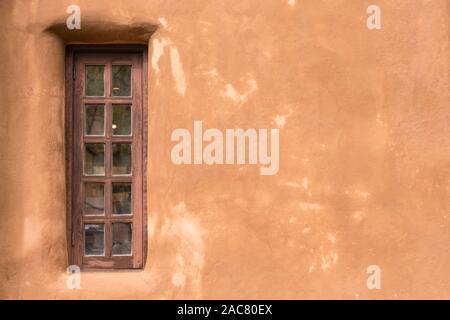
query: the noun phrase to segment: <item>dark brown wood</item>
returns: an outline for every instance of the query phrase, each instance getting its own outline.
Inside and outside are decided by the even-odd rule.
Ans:
[[[148,145],[147,141],[148,137],[148,52],[146,47],[142,52],[142,121],[142,171],[142,199],[143,197],[142,206],[142,226],[142,241],[143,253],[141,265],[146,265],[148,248],[147,225],[147,159]]]
[[[73,66],[74,68],[73,60],[74,54],[73,50],[66,50],[65,64],[66,68],[65,73],[65,110],[64,114],[65,124],[65,147],[66,191],[66,230],[67,240],[68,264],[74,264],[73,250],[74,242],[75,242],[72,225],[73,224],[72,213],[72,196],[73,192],[72,188],[73,182],[72,176],[73,168],[73,158],[72,154],[73,146],[73,104],[74,86],[73,88],[74,81]]]
[[[68,46],[66,52],[66,156],[67,200],[67,237],[69,256],[69,263],[90,269],[139,269],[144,267],[147,253],[146,183],[147,147],[147,49],[143,46],[109,46]],[[88,216],[83,214],[84,208],[84,182],[104,183],[105,199],[105,216]],[[111,65],[123,63],[132,65],[132,97],[111,97]],[[105,65],[105,97],[98,97],[92,98],[84,96],[84,68],[85,64],[100,64]],[[105,117],[105,137],[96,137],[84,136],[84,104],[104,104],[106,112]],[[103,143],[105,147],[105,176],[84,176],[84,143]],[[84,234],[83,223],[93,223],[104,224],[105,230],[105,256],[84,256]],[[132,224],[132,254],[128,256],[112,256],[112,226],[113,222],[126,222]],[[132,215],[112,215],[112,186],[113,182],[132,182]],[[112,143],[132,143],[132,174],[128,176],[112,176]],[[132,136],[112,136],[112,104],[132,104]]]

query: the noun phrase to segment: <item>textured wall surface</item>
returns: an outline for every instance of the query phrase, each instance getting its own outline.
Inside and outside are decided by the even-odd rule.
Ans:
[[[1,0],[0,9],[0,298],[261,298],[450,298],[450,193],[449,0],[320,0],[173,0]],[[149,43],[149,96],[148,227],[149,243],[146,270],[129,272],[82,272],[80,291],[66,289],[67,268],[64,151],[64,44],[71,43]],[[194,120],[202,120],[206,128],[280,128],[280,170],[276,176],[260,176],[258,166],[174,166],[170,160],[172,130],[192,127]],[[81,31],[65,32],[66,7],[74,2],[81,7]],[[378,3],[382,11],[382,30],[367,30],[367,6]],[[366,268],[372,264],[381,267],[382,290],[368,290]]]

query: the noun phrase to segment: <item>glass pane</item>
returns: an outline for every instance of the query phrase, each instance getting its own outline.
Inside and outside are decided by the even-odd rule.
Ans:
[[[131,105],[113,105],[113,121],[112,123],[113,135],[131,135]]]
[[[131,174],[132,159],[131,158],[131,144],[122,144],[116,143],[112,145],[113,153],[113,162],[112,175],[127,175]]]
[[[85,135],[99,135],[104,136],[104,105],[85,105]]]
[[[126,214],[131,214],[132,212],[131,207],[132,209],[132,192],[131,183],[113,183],[112,199],[113,203],[113,214],[119,214],[117,215]]]
[[[89,66],[86,66],[85,70],[86,72],[86,82],[85,87],[86,96],[104,96],[104,66],[98,66],[93,65]]]
[[[112,255],[131,255],[132,243],[132,225],[129,223],[112,223]]]
[[[104,144],[85,144],[85,175],[105,175],[104,158],[104,151],[105,147]]]
[[[100,183],[85,183],[85,215],[104,215],[104,185]]]
[[[85,224],[84,227],[84,254],[87,256],[104,256],[104,224]]]
[[[112,65],[112,77],[111,96],[131,96],[131,65]]]

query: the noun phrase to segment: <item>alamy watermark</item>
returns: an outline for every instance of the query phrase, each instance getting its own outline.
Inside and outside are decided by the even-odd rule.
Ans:
[[[81,289],[81,271],[79,266],[75,265],[70,265],[66,270],[69,275],[66,280],[66,287],[71,290],[80,289]]]
[[[171,155],[171,162],[177,165],[196,165],[205,164],[210,165],[219,164],[217,165],[225,164],[230,165],[234,164],[243,165],[243,164],[260,165],[260,175],[274,175],[278,173],[279,167],[279,139],[280,133],[278,129],[258,129],[225,129],[224,134],[221,130],[214,128],[209,128],[203,132],[203,121],[194,121],[193,132],[193,137],[188,129],[179,128],[174,130],[171,136],[171,140],[178,143],[172,148]]]
[[[381,29],[381,10],[379,6],[377,5],[371,5],[367,7],[366,13],[371,15],[367,18],[367,20],[366,25],[369,30],[377,29],[377,30]]]
[[[81,10],[78,5],[72,4],[67,7],[66,13],[70,14],[66,21],[66,25],[69,30],[81,30]],[[366,13],[371,15],[366,19],[366,25],[369,30],[377,29],[377,30],[381,29],[381,10],[379,6],[372,4],[367,7]],[[292,1],[290,0],[288,5],[295,6],[295,0]]]
[[[80,29],[81,29],[81,10],[79,6],[77,5],[71,5],[67,7],[66,13],[70,14],[66,21],[66,25],[69,30]]]
[[[381,270],[379,266],[375,265],[370,265],[367,269],[367,274],[369,274],[369,276],[367,279],[366,284],[368,289],[371,290],[376,290],[374,289],[380,290],[381,288]]]

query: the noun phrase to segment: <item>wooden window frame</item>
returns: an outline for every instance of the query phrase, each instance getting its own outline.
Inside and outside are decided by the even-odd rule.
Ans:
[[[102,270],[109,269],[113,270],[120,269],[143,269],[145,265],[147,256],[147,168],[148,102],[148,83],[147,79],[148,65],[148,53],[147,46],[141,45],[66,45],[65,68],[65,151],[66,173],[66,205],[67,239],[68,257],[69,265],[76,265],[83,269]],[[142,194],[132,194],[133,201],[139,201],[141,212],[132,214],[139,214],[142,226],[138,235],[141,239],[139,247],[135,248],[133,243],[132,253],[132,262],[114,258],[115,261],[105,259],[93,259],[85,264],[83,260],[83,253],[80,253],[79,247],[83,242],[83,231],[81,227],[80,213],[74,215],[78,199],[74,199],[75,195],[74,188],[81,188],[81,183],[77,183],[75,176],[78,170],[85,170],[78,162],[74,160],[77,144],[74,132],[85,125],[81,123],[76,123],[76,94],[78,89],[76,85],[76,55],[87,53],[100,53],[106,56],[110,54],[136,54],[140,55],[141,93],[139,98],[141,105],[141,119],[137,119],[140,123],[140,130],[131,134],[138,134],[141,151],[141,158],[131,160],[138,161]],[[105,192],[105,204],[109,197]],[[105,96],[108,89],[105,83]],[[108,243],[105,239],[105,251]],[[114,98],[119,103],[121,98]],[[82,192],[77,190],[78,194]]]

